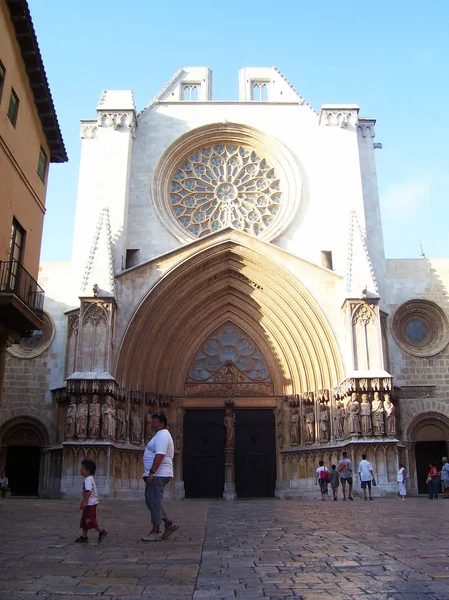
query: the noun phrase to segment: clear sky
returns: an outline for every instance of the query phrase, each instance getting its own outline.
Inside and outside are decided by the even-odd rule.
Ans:
[[[378,0],[372,3],[344,3],[291,0],[268,1],[230,0],[218,2],[200,0],[156,2],[148,0],[79,0],[75,1],[28,0],[69,157],[68,165],[51,165],[41,260],[70,260],[80,150],[79,119],[95,117],[95,109],[103,89],[133,89],[138,110],[148,103],[178,68],[185,66],[208,66],[214,71],[214,99],[236,100],[238,95],[238,70],[244,66],[277,66],[306,100],[317,110],[325,103],[354,103],[361,107],[360,115],[378,119],[376,140],[384,145],[376,154],[387,257],[415,257],[419,255],[421,242],[427,257],[449,256],[449,152],[448,148],[449,44],[449,3],[445,0],[424,3],[416,0]]]

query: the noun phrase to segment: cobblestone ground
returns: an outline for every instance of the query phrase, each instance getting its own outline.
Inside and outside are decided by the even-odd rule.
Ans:
[[[66,600],[92,598],[116,599],[189,600],[243,598],[346,600],[449,600],[449,500],[430,501],[419,498],[402,502],[395,499],[377,499],[373,502],[337,502],[301,501],[295,502],[257,501],[228,503],[217,501],[187,501],[169,505],[173,516],[181,525],[177,533],[163,542],[144,544],[138,540],[148,529],[148,515],[143,503],[103,502],[99,511],[100,523],[109,530],[109,535],[101,545],[96,543],[95,535],[87,546],[74,545],[80,513],[75,501],[9,500],[0,501],[1,534],[0,569],[0,599],[5,600]]]

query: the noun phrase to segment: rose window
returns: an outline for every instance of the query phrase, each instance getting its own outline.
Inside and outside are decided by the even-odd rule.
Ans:
[[[171,208],[177,221],[194,237],[200,237],[230,226],[250,234],[257,236],[266,231],[275,221],[281,211],[282,191],[280,179],[271,165],[255,151],[247,147],[228,144],[207,147],[193,153],[178,167],[171,183]]]

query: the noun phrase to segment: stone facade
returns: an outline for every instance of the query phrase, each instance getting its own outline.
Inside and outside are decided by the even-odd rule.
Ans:
[[[244,68],[240,73],[240,102],[212,102],[212,81],[209,69],[180,69],[150,104],[137,114],[131,91],[105,91],[101,97],[95,120],[82,121],[80,176],[72,263],[41,265],[41,279],[47,290],[47,321],[40,338],[27,341],[8,358],[4,409],[1,415],[2,463],[8,465],[11,441],[21,448],[24,432],[36,428],[35,442],[42,450],[40,493],[70,495],[79,493],[79,462],[87,455],[98,462],[97,482],[102,493],[113,497],[132,498],[142,490],[140,459],[150,435],[150,414],[166,410],[175,444],[175,476],[168,491],[175,499],[196,493],[196,468],[209,469],[217,476],[219,494],[228,499],[250,494],[295,498],[314,494],[314,472],[320,458],[332,464],[345,448],[356,464],[365,452],[374,465],[380,494],[395,493],[398,461],[405,462],[412,477],[412,492],[418,492],[419,466],[429,452],[428,440],[447,443],[449,432],[446,398],[447,315],[446,286],[449,263],[442,261],[389,261],[384,256],[374,152],[375,120],[360,117],[357,105],[324,105],[318,115],[276,69]],[[195,413],[208,427],[193,430]],[[38,389],[19,385],[26,376]],[[200,493],[216,495],[211,486]]]

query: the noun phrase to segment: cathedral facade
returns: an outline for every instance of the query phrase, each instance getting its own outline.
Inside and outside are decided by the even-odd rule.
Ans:
[[[52,497],[78,495],[80,484],[79,464],[85,456],[96,460],[99,491],[112,498],[133,498],[143,490],[141,459],[145,443],[151,438],[150,414],[165,410],[175,445],[175,475],[169,490],[170,497],[259,497],[298,498],[316,495],[315,472],[319,460],[335,464],[345,448],[356,464],[365,452],[373,464],[380,495],[395,494],[398,463],[403,462],[410,476],[410,494],[422,492],[427,464],[447,454],[449,437],[448,260],[385,260],[375,161],[375,119],[360,116],[358,105],[323,105],[317,114],[276,68],[243,68],[239,74],[239,102],[212,101],[212,74],[208,68],[180,69],[149,104],[138,114],[131,91],[104,91],[93,119],[81,121],[81,158],[72,262],[41,265],[40,282],[46,293],[43,329],[9,348],[0,426],[1,462],[16,490]],[[21,463],[35,465],[33,482],[20,480]]]

